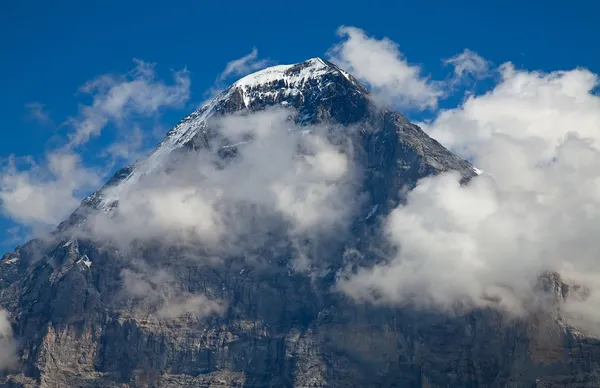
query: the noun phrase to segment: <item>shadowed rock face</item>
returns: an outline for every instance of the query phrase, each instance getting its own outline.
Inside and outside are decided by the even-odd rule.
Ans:
[[[85,227],[85,218],[92,212],[118,208],[118,199],[106,199],[103,188],[86,199],[50,240],[33,240],[4,257],[0,263],[0,304],[11,313],[15,336],[19,341],[19,367],[0,376],[3,386],[26,387],[324,387],[599,387],[600,346],[596,341],[577,334],[559,324],[553,311],[546,309],[522,319],[512,319],[488,308],[457,317],[430,311],[359,304],[332,289],[346,249],[355,247],[364,253],[363,261],[376,261],[378,256],[369,250],[378,243],[379,216],[386,214],[402,200],[401,188],[414,186],[419,178],[455,169],[468,181],[474,174],[472,167],[437,143],[398,113],[373,106],[366,90],[353,78],[325,60],[316,59],[244,78],[172,129],[152,157],[177,169],[177,156],[211,146],[208,139],[218,135],[210,126],[210,117],[242,111],[258,111],[277,104],[295,109],[294,120],[301,124],[321,123],[359,128],[353,135],[358,151],[355,157],[364,171],[362,189],[368,193],[361,214],[353,221],[351,234],[321,247],[324,259],[316,277],[290,270],[289,261],[265,248],[260,264],[251,264],[235,258],[208,263],[188,258],[191,247],[166,246],[159,243],[141,243],[127,255],[103,242],[68,237],[73,228]],[[159,313],[150,294],[134,296],[123,291],[127,271],[138,258],[154,268],[157,284],[168,283],[171,295],[187,296],[199,294],[226,302],[212,314],[195,315],[201,306],[192,304],[184,314]],[[568,289],[554,273],[541,278],[539,289],[559,303]],[[104,187],[112,187],[132,179],[143,163],[120,170]],[[168,280],[161,278],[160,273],[170,273]],[[173,308],[180,300],[170,299]]]

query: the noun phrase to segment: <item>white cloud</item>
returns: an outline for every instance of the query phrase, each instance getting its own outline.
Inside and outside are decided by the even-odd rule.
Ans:
[[[226,305],[222,300],[211,299],[204,295],[178,291],[178,287],[174,286],[176,282],[173,276],[165,270],[152,268],[145,263],[137,261],[133,263],[134,269],[124,269],[121,273],[121,277],[127,297],[131,297],[145,303],[144,309],[150,312],[157,318],[163,320],[170,320],[186,315],[191,315],[199,320],[214,314],[219,315],[225,311]]]
[[[129,185],[115,188],[116,193],[106,193],[119,198],[118,213],[110,217],[100,214],[89,221],[94,234],[126,245],[133,239],[165,239],[171,242],[198,243],[217,254],[247,253],[261,246],[272,232],[286,233],[291,237],[329,235],[332,230],[342,231],[356,204],[356,173],[352,160],[352,148],[347,144],[333,144],[327,137],[327,127],[298,127],[287,118],[291,112],[280,108],[248,115],[236,115],[217,118],[212,123],[222,136],[236,146],[236,159],[225,162],[218,154],[228,149],[220,143],[222,138],[215,139],[210,149],[204,149],[177,160],[177,169],[167,172],[155,172],[151,179],[140,180]]]
[[[19,169],[14,158],[9,161],[0,178],[0,198],[4,212],[12,219],[29,227],[46,229],[63,220],[79,203],[82,190],[91,190],[101,183],[100,176],[94,171],[83,166],[80,158],[75,154],[57,151],[48,155],[44,165],[38,165],[31,161],[27,162],[30,166],[25,169]]]
[[[387,239],[398,249],[398,254],[373,268],[366,268],[340,282],[340,288],[356,297],[390,303],[414,302],[430,306],[452,309],[458,304],[469,307],[493,304],[499,299],[501,307],[517,313],[529,308],[539,296],[532,291],[542,271],[557,271],[568,283],[581,285],[591,292],[587,298],[572,294],[562,307],[573,323],[588,330],[597,326],[600,321],[596,306],[600,296],[600,244],[597,237],[600,231],[600,98],[591,92],[598,83],[597,75],[583,69],[549,73],[518,71],[509,63],[501,67],[502,79],[494,89],[483,95],[469,97],[460,107],[440,112],[432,122],[423,124],[423,128],[444,144],[470,159],[486,172],[462,187],[458,182],[458,175],[450,173],[422,180],[408,197],[407,204],[394,210],[386,222]]]
[[[250,53],[240,58],[228,62],[224,70],[217,78],[217,82],[222,82],[230,76],[242,76],[252,72],[260,69],[268,65],[270,61],[267,59],[258,59],[258,50],[254,47]]]
[[[271,60],[267,59],[258,59],[258,52],[257,48],[253,48],[251,52],[240,58],[228,62],[223,71],[216,78],[214,83],[204,94],[205,99],[199,106],[200,109],[225,89],[224,82],[232,76],[242,76],[263,68],[271,64]]]
[[[81,87],[80,92],[93,95],[93,103],[88,106],[81,106],[79,117],[70,120],[75,130],[70,136],[70,146],[76,146],[85,143],[92,137],[99,135],[104,127],[111,121],[119,124],[135,115],[148,116],[156,115],[162,107],[181,107],[190,97],[190,78],[186,69],[173,72],[174,83],[169,85],[156,78],[154,64],[147,63],[139,60],[134,60],[136,67],[126,75],[104,75],[91,80]]]
[[[175,300],[170,300],[164,304],[157,312],[157,317],[164,319],[175,319],[185,315],[191,315],[199,319],[206,317],[213,314],[223,314],[225,310],[225,304],[221,301],[208,299],[205,295],[184,295]]]
[[[337,64],[371,87],[378,98],[384,99],[387,103],[391,102],[404,108],[415,108],[419,109],[436,108],[438,101],[444,94],[440,84],[432,81],[421,75],[422,71],[419,66],[409,64],[396,43],[386,38],[379,40],[368,36],[363,30],[353,27],[342,26],[338,30],[338,35],[344,40],[330,49],[328,54],[331,61]]]
[[[69,135],[70,141],[65,147],[51,149],[45,156],[45,164],[36,163],[32,157],[20,158],[11,157],[0,177],[0,197],[4,213],[21,224],[39,230],[46,230],[61,221],[79,205],[82,196],[99,187],[106,174],[118,162],[131,162],[141,155],[145,145],[143,133],[135,120],[146,117],[154,117],[164,107],[179,107],[188,100],[190,92],[190,80],[187,70],[173,72],[174,83],[170,85],[157,78],[154,65],[134,59],[136,67],[126,75],[107,74],[96,78],[81,86],[81,91],[92,96],[92,105],[81,105],[78,117],[68,120],[75,128]],[[93,136],[97,136],[111,122],[124,129],[120,141],[114,141],[97,153],[105,164],[94,168],[85,166],[82,156],[74,147],[84,144]],[[33,103],[27,106],[38,120],[47,119],[43,104]]]
[[[117,163],[133,164],[137,160],[148,154],[148,148],[147,144],[149,139],[156,140],[156,136],[152,133],[150,134],[146,131],[142,130],[140,126],[136,124],[131,124],[132,128],[127,131],[127,133],[123,134],[121,139],[115,141],[110,144],[102,151],[101,155],[108,158],[107,163],[111,167]]]
[[[16,344],[13,338],[13,333],[10,321],[6,310],[0,309],[0,370],[9,369],[17,365]]]
[[[480,56],[476,53],[468,49],[464,49],[463,52],[443,61],[445,64],[453,66],[456,79],[461,79],[467,76],[471,76],[475,78],[481,78],[487,75],[490,69],[490,62]]]

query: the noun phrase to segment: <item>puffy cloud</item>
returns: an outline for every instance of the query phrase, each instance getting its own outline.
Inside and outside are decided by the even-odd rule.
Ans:
[[[39,165],[30,160],[26,161],[28,168],[20,169],[16,160],[12,157],[0,176],[0,199],[5,214],[19,223],[35,228],[52,226],[63,220],[79,203],[82,190],[89,190],[100,184],[100,176],[93,170],[84,167],[80,158],[75,154],[57,151],[47,155],[45,165]]]
[[[133,180],[106,193],[107,197],[119,197],[118,210],[112,215],[99,214],[88,221],[94,235],[110,239],[124,245],[135,239],[162,239],[172,242],[201,242],[204,248],[218,254],[246,253],[260,247],[272,233],[286,233],[293,238],[329,235],[333,229],[343,230],[358,201],[356,183],[359,172],[352,161],[352,149],[350,143],[329,137],[336,128],[296,126],[289,118],[291,112],[283,109],[274,109],[247,115],[233,115],[217,118],[209,125],[218,130],[222,137],[214,138],[209,147],[177,157],[177,168],[153,172],[151,179]],[[223,158],[224,153],[236,154],[235,158]]]
[[[529,308],[539,296],[533,291],[540,275],[546,271],[558,272],[568,284],[582,286],[586,293],[571,292],[561,309],[579,327],[589,329],[597,327],[600,317],[595,306],[600,296],[600,245],[597,238],[600,228],[600,98],[592,92],[598,81],[597,75],[583,69],[549,73],[518,71],[509,63],[501,67],[502,80],[490,91],[482,95],[469,97],[460,107],[440,112],[434,120],[422,125],[427,132],[485,171],[466,185],[459,185],[457,175],[451,173],[423,179],[409,195],[406,204],[395,209],[384,223],[388,239],[397,250],[397,254],[374,267],[362,269],[340,282],[340,288],[358,298],[389,303],[415,302],[423,305],[453,309],[458,305],[470,307],[493,304],[517,313]]]
[[[80,88],[81,92],[94,95],[92,105],[81,106],[79,117],[70,120],[75,130],[70,136],[70,146],[76,146],[85,143],[92,137],[99,135],[104,127],[112,120],[118,124],[135,115],[151,116],[159,112],[162,107],[181,107],[190,97],[190,77],[186,69],[173,72],[174,83],[170,86],[156,77],[154,65],[135,59],[136,67],[126,75],[119,75],[109,74],[100,76],[86,83]]]
[[[490,62],[480,56],[476,53],[468,49],[464,49],[462,53],[456,55],[443,61],[445,64],[453,66],[456,79],[461,79],[467,76],[471,76],[475,78],[480,78],[485,76],[489,73],[490,67]]]
[[[337,64],[371,87],[376,96],[387,103],[391,102],[404,108],[415,108],[419,109],[436,108],[438,101],[444,94],[440,83],[436,83],[421,75],[421,70],[419,66],[409,64],[396,43],[386,38],[379,40],[369,36],[360,28],[343,26],[338,29],[338,35],[344,40],[331,48],[328,54],[331,61]]]

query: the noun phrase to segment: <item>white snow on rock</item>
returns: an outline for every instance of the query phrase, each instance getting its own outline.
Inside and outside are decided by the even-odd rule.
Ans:
[[[296,72],[291,72],[289,70],[299,65],[280,65],[267,68],[244,77],[233,84],[233,87],[241,88],[269,84],[269,83],[282,80],[288,87],[296,87],[302,85],[311,79],[317,78],[323,75],[337,71],[333,67],[327,64],[321,58],[312,58],[302,64],[306,65]]]
[[[240,90],[245,106],[249,107],[253,98],[257,98],[274,97],[279,95],[290,96],[301,94],[302,87],[310,80],[317,79],[325,75],[341,71],[319,58],[313,58],[299,65],[282,65],[270,67],[244,77],[233,84],[231,90]],[[259,91],[253,90],[258,86],[267,85],[272,83],[282,83],[285,87],[277,89],[273,89],[266,91]],[[251,89],[253,93],[250,95]]]
[[[376,212],[379,206],[379,204],[375,204],[365,218],[365,220],[367,220],[371,218]]]
[[[78,264],[82,264],[86,266],[88,268],[90,268],[92,264],[92,262],[87,255],[83,255],[77,262]]]

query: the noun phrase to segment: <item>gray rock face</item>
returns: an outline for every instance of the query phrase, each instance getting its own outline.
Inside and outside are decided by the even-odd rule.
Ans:
[[[362,260],[377,260],[369,250],[378,237],[378,219],[403,200],[400,189],[414,186],[419,178],[457,169],[466,181],[474,175],[473,168],[392,110],[375,107],[369,100],[368,93],[354,78],[326,61],[316,59],[278,70],[283,76],[261,78],[261,82],[239,81],[212,102],[186,118],[168,134],[151,158],[176,165],[177,153],[195,152],[210,145],[209,117],[246,110],[258,111],[274,105],[292,106],[298,113],[295,119],[300,124],[326,123],[379,129],[375,131],[356,131],[355,143],[361,145],[356,157],[365,171],[362,187],[368,194],[363,213],[353,224],[351,236],[332,243],[318,277],[292,271],[284,258],[270,257],[267,249],[262,264],[251,265],[236,259],[204,264],[186,255],[186,248],[144,242],[127,254],[93,239],[69,238],[69,231],[84,224],[88,214],[118,207],[118,200],[105,197],[105,189],[133,179],[141,165],[121,169],[104,187],[83,201],[81,207],[48,239],[29,242],[0,260],[0,304],[10,312],[19,350],[19,367],[2,373],[0,381],[6,387],[456,387],[600,387],[600,344],[561,325],[554,312],[544,309],[523,319],[512,319],[488,308],[457,317],[430,311],[359,304],[332,289],[336,272],[343,266],[342,251],[351,247],[366,252]],[[167,310],[158,308],[147,289],[136,295],[122,292],[136,258],[153,267],[154,277],[145,281],[170,294]],[[541,278],[540,291],[560,302],[568,288],[555,273]],[[213,308],[222,314],[199,314],[193,295],[199,294],[227,303]]]

